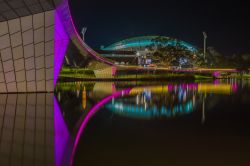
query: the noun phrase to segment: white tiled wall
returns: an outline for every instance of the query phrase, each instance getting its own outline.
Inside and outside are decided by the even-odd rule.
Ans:
[[[53,71],[54,61],[54,10],[49,11],[14,19],[4,22],[0,22],[0,54],[0,93],[15,92],[24,92],[53,91]]]
[[[54,153],[54,129],[53,94],[45,93],[39,94],[0,94],[0,161],[1,165],[51,165],[51,166],[55,164]]]

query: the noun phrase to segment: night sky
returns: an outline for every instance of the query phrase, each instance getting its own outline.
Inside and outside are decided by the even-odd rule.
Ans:
[[[86,36],[86,43],[95,48],[100,48],[101,45],[107,46],[113,43],[126,38],[144,35],[162,35],[180,39],[199,47],[202,47],[203,40],[202,31],[206,31],[208,35],[208,46],[213,46],[220,52],[228,56],[235,54],[250,53],[250,8],[247,1],[240,1],[240,0],[233,2],[228,0],[226,3],[220,2],[205,1],[199,0],[200,1],[191,0],[187,1],[175,0],[146,0],[142,1],[134,0],[128,0],[124,1],[120,0],[113,1],[107,0],[72,0],[70,5],[74,20],[79,32],[83,26],[89,27]]]

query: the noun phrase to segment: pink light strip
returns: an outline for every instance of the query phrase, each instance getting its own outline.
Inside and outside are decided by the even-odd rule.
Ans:
[[[70,165],[72,166],[77,147],[78,144],[81,136],[83,132],[86,127],[88,122],[93,115],[104,105],[111,100],[113,99],[111,98],[117,98],[123,95],[129,94],[129,93],[131,89],[126,89],[128,90],[124,90],[117,92],[116,92],[109,96],[103,99],[94,106],[87,114],[82,122],[76,135],[76,137],[74,143],[71,157],[70,161]]]
[[[54,138],[55,150],[54,152],[55,156],[55,160],[56,166],[61,166],[62,164],[64,152],[65,152],[67,143],[70,138],[70,135],[66,125],[64,121],[64,119],[61,113],[61,111],[58,103],[56,98],[54,97],[54,133],[55,131]]]
[[[68,0],[63,0],[61,9],[60,10],[60,17],[63,21],[64,28],[67,30],[68,34],[69,35],[71,39],[78,48],[80,50],[86,52],[90,55],[94,57],[95,57],[95,59],[112,66],[114,66],[115,65],[106,59],[102,57],[92,49],[85,43],[82,40],[75,27],[71,14],[68,3]]]
[[[55,88],[58,77],[60,73],[61,68],[63,64],[63,62],[65,55],[69,42],[69,38],[63,26],[59,16],[59,12],[61,11],[57,10],[59,7],[55,10],[55,24],[54,41],[55,39],[54,48],[54,53],[55,51],[54,58],[54,86]]]
[[[92,49],[85,43],[82,40],[80,36],[76,30],[70,11],[68,3],[68,0],[62,0],[57,6],[55,12],[55,34],[54,39],[55,37],[54,49],[55,53],[54,58],[54,86],[55,88],[56,84],[62,65],[67,48],[68,45],[70,40],[71,39],[79,50],[87,53],[91,56],[92,56],[97,60],[106,64],[113,66],[115,66],[115,65],[106,59],[102,57]],[[115,72],[111,73],[115,75]]]

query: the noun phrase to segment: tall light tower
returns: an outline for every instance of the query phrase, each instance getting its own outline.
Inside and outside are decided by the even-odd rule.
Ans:
[[[206,52],[207,40],[207,36],[206,32],[203,32],[204,42],[204,60],[206,60]]]
[[[82,34],[82,40],[85,41],[85,36],[87,29],[87,27],[83,27],[81,32]]]

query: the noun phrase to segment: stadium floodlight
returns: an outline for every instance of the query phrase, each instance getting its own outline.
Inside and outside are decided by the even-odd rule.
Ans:
[[[85,36],[87,29],[87,27],[83,27],[81,32],[82,34],[82,40],[85,41]]]

